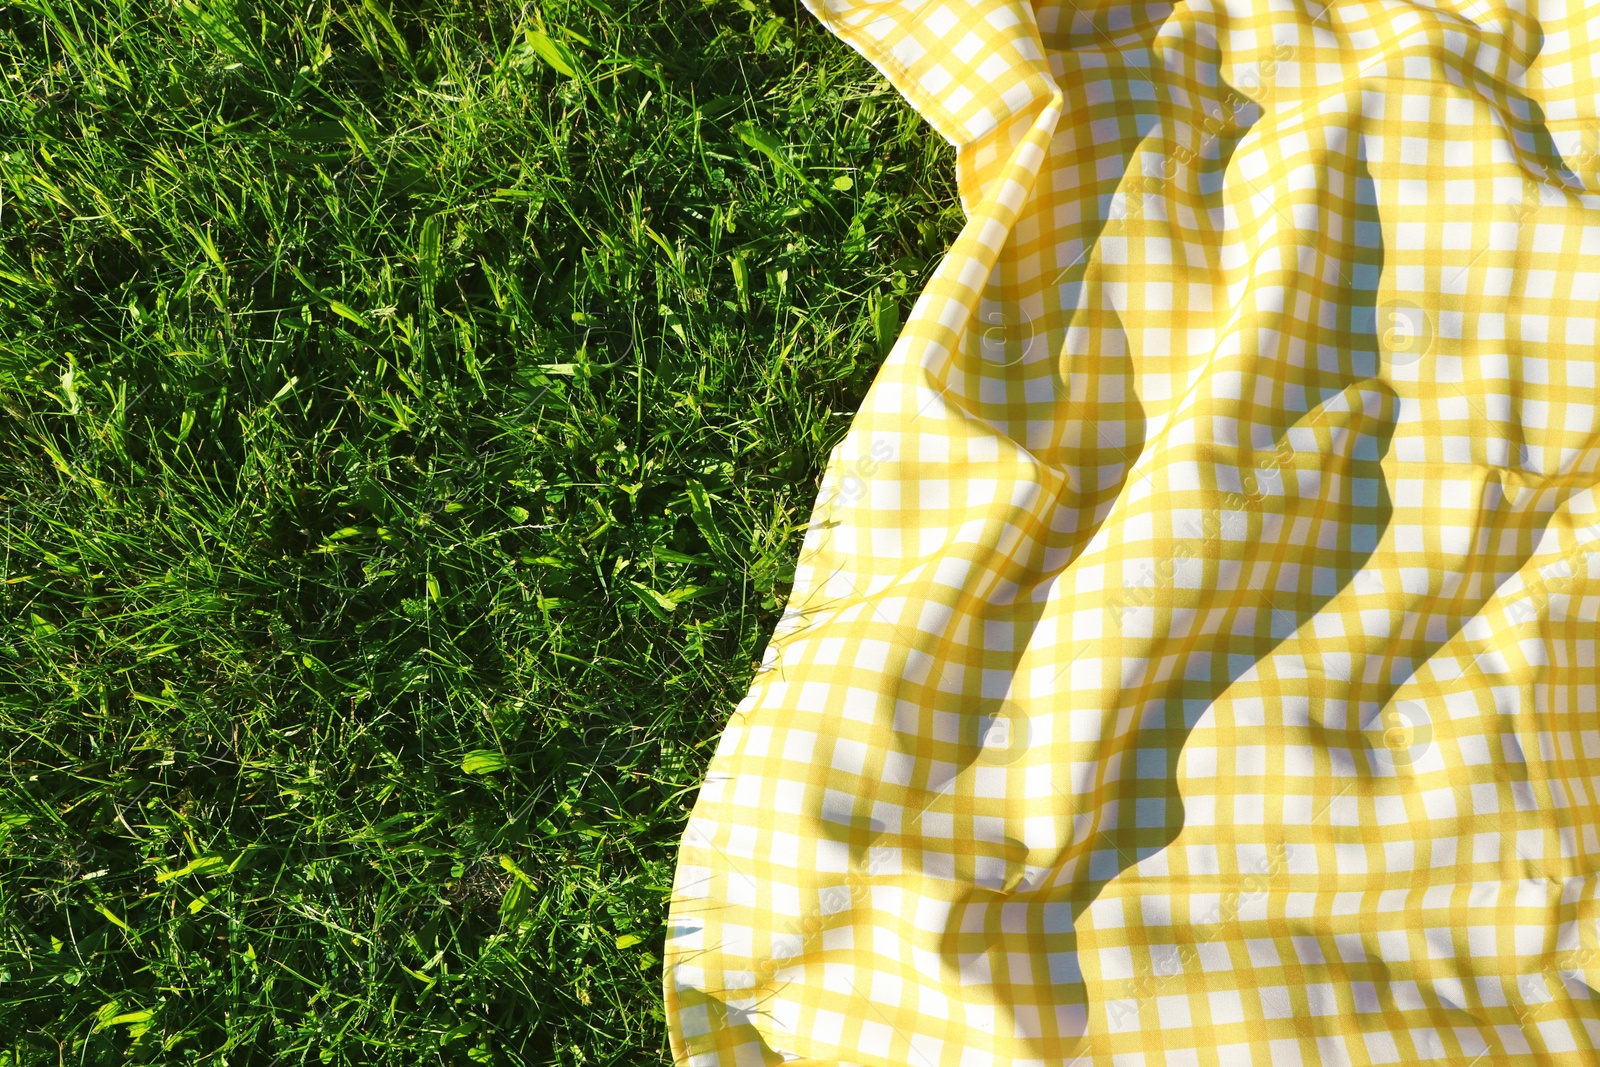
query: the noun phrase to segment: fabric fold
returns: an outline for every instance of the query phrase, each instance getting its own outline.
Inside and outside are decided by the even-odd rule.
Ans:
[[[1098,5],[807,0],[816,17],[870,60],[952,145],[967,223],[933,274],[824,475],[787,607],[746,697],[729,720],[681,844],[664,979],[673,1057],[685,1064],[1037,1065],[1589,1064],[1600,1036],[1600,734],[1595,653],[1600,607],[1600,457],[1595,326],[1600,306],[1600,86],[1589,18],[1574,6],[1441,3]]]

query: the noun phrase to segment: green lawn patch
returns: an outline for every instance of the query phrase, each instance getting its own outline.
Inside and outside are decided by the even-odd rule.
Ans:
[[[0,11],[0,975],[0,1065],[132,1062],[246,1064],[649,1064],[663,1060],[659,961],[675,845],[710,752],[781,608],[819,474],[917,291],[959,224],[949,152],[867,66],[796,8],[741,0],[388,6],[387,0],[250,6],[200,0],[112,3],[24,0]]]

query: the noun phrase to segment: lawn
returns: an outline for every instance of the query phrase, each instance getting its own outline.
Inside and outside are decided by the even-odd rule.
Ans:
[[[545,7],[362,0],[234,7],[224,2],[21,0],[0,10],[0,743],[0,1066],[137,1062],[242,1064],[652,1064],[664,1059],[660,950],[676,843],[713,745],[778,616],[827,449],[840,437],[910,303],[960,223],[950,152],[859,58],[786,0],[560,0]]]

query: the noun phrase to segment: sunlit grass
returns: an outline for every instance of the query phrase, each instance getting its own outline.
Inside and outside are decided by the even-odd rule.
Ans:
[[[947,151],[865,64],[793,7],[728,2],[503,4],[99,5],[25,0],[0,12],[0,730],[0,1065],[119,1062],[641,1064],[663,1059],[659,953],[675,844],[711,748],[777,616],[826,450],[841,434],[909,302],[959,222]]]

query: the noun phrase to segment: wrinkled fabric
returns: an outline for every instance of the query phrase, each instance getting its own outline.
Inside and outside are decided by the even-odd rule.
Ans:
[[[1598,10],[1575,3],[1267,2],[1072,5],[1051,0],[807,0],[815,16],[869,59],[955,148],[966,225],[921,296],[824,477],[787,608],[747,696],[729,720],[681,843],[663,977],[673,1053],[680,1064],[1193,1067],[1202,1065],[1593,1064],[1600,1044],[1596,619],[1600,611],[1595,322],[1600,310]]]

